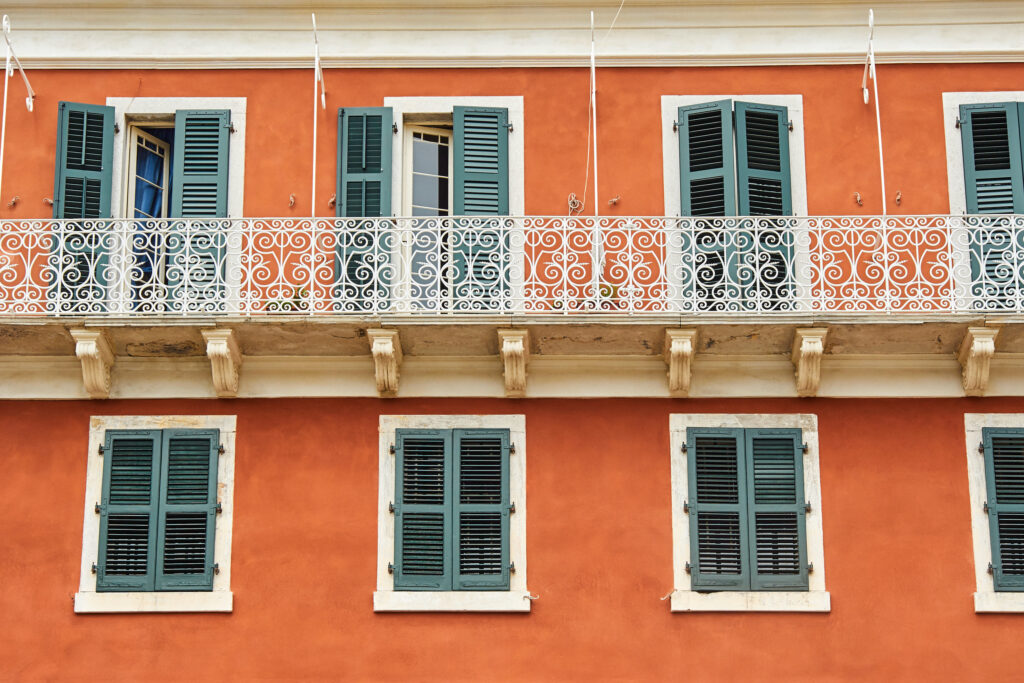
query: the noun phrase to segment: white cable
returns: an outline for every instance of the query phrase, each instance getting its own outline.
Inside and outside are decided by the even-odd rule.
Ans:
[[[610,26],[603,39],[608,37],[612,31],[625,3],[625,0],[622,0],[615,14]]]

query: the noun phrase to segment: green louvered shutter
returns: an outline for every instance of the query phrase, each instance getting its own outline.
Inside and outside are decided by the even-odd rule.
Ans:
[[[167,284],[178,310],[215,311],[221,308],[226,270],[225,261],[228,230],[225,221],[212,220],[227,217],[229,160],[229,140],[231,123],[230,110],[180,110],[176,112],[170,216],[174,218],[212,219],[208,221],[193,220],[186,234],[183,226],[168,235],[166,249],[168,255]]]
[[[1024,429],[1004,429],[984,428],[983,433],[990,532],[992,543],[992,569],[995,591],[1024,591]]]
[[[391,175],[393,110],[389,107],[341,108],[338,113],[337,216],[343,218],[377,218],[391,215]],[[346,221],[338,240],[336,266],[337,297],[342,310],[382,310],[388,306],[388,286],[392,275],[390,266],[393,235],[371,220],[363,224]]]
[[[162,432],[162,467],[160,493],[160,526],[157,545],[158,555],[156,582],[156,590],[183,591],[212,590],[213,578],[215,523],[217,512],[217,477],[219,440],[219,430],[169,429]]]
[[[98,592],[154,591],[160,479],[161,434],[159,430],[111,430],[106,432],[103,452],[104,464],[96,586]]]
[[[678,111],[677,130],[679,146],[682,216],[736,216],[735,185],[735,166],[733,144],[733,120],[731,99],[680,107]]]
[[[452,503],[452,434],[450,430],[433,430],[403,429],[396,432],[396,483],[394,589],[399,590],[452,590],[452,542],[451,533]]]
[[[691,588],[696,591],[745,590],[751,586],[748,555],[747,491],[747,477],[745,472],[744,439],[743,429],[694,428],[687,430],[687,447],[691,560]]]
[[[102,219],[111,217],[112,160],[114,125],[114,108],[106,106],[65,102],[58,104],[58,128],[54,192],[53,217],[59,219]],[[114,247],[99,226],[87,225],[87,230],[77,230],[69,224],[54,244],[55,258],[59,268],[60,292],[58,305],[61,311],[95,311],[105,296],[109,254]]]
[[[748,504],[747,520],[752,590],[808,590],[808,571],[801,429],[746,429],[745,433],[747,458]]]
[[[1024,122],[1023,105],[1008,102],[991,104],[961,105],[960,112],[967,208],[969,214],[1024,214],[1024,154],[1022,144]],[[971,230],[971,264],[974,295],[980,297],[982,308],[1011,308],[1020,294],[1021,268],[1024,263],[1024,248],[1019,231],[1004,229],[996,218],[991,222],[980,223]]]
[[[453,172],[454,216],[507,216],[509,212],[509,130],[508,109],[455,106],[454,111],[454,168]],[[507,221],[474,218],[461,224],[453,246],[454,274],[454,306],[456,310],[502,310],[508,308],[509,276],[511,263]]]
[[[509,431],[505,430],[466,429],[453,431],[454,475],[458,493],[454,501],[454,536],[455,560],[453,589],[458,590],[508,590],[510,585],[509,537],[510,515],[509,486]]]

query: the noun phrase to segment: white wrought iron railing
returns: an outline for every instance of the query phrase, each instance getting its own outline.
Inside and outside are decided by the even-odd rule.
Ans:
[[[626,315],[675,314],[773,315],[798,312],[863,313],[1024,312],[1024,216],[750,217],[746,218],[492,217],[299,219],[47,220],[0,221],[0,317],[131,317],[424,314],[519,314],[557,316],[595,312]]]

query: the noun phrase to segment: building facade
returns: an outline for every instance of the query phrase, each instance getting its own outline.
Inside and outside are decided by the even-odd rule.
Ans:
[[[877,79],[864,79],[868,6],[850,2],[596,4],[595,107],[591,107],[590,7],[567,2],[499,6],[467,2],[343,3],[315,8],[325,96],[314,90],[314,33],[308,4],[247,2],[215,8],[162,3],[9,3],[10,38],[36,96],[27,110],[19,77],[9,78],[0,213],[0,425],[3,434],[0,605],[11,621],[0,647],[2,679],[664,680],[974,680],[1017,677],[1016,635],[1024,596],[1024,2],[893,2],[876,6]]]

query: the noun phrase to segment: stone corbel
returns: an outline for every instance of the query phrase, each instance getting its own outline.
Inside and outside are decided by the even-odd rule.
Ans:
[[[84,385],[86,391],[91,398],[108,398],[111,385],[111,369],[114,362],[114,356],[108,338],[102,330],[72,329],[68,330],[76,343],[76,355],[81,361]]]
[[[399,383],[399,368],[403,359],[402,350],[398,330],[367,329],[371,352],[374,361],[376,386],[380,397],[392,397],[397,394]]]
[[[983,396],[988,386],[990,374],[990,362],[995,352],[995,340],[998,334],[998,328],[988,327],[969,327],[961,344],[958,353],[958,359],[962,369],[962,378],[964,390],[967,396]]]
[[[243,361],[233,329],[218,328],[201,330],[202,335],[206,342],[206,351],[211,363],[212,377],[214,386],[217,396],[222,398],[235,397],[238,392],[240,366]]]
[[[505,391],[506,397],[522,397],[525,393],[527,377],[527,365],[529,361],[529,337],[528,330],[520,329],[498,329],[500,353],[503,364],[503,368]]]
[[[674,396],[687,396],[690,389],[692,370],[692,365],[697,343],[697,331],[692,329],[666,329],[664,345],[664,358],[668,368],[669,391]]]
[[[824,351],[824,345],[827,334],[827,328],[796,328],[791,357],[795,370],[797,394],[802,397],[816,396],[819,390],[821,377],[821,362]]]

